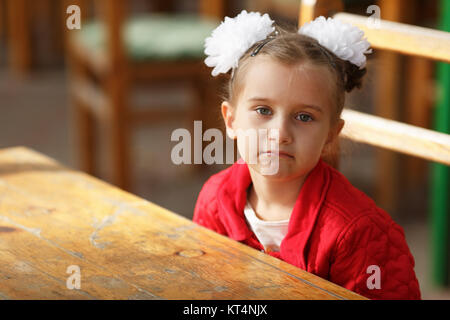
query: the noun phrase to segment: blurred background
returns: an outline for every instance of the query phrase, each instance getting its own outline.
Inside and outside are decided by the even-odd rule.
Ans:
[[[219,112],[221,90],[225,79],[213,79],[203,63],[203,41],[225,16],[234,16],[242,10],[266,12],[279,23],[298,23],[300,0],[248,0],[244,1],[194,0],[67,1],[61,0],[0,0],[0,148],[26,146],[55,159],[67,166],[85,171],[190,219],[192,215],[197,196],[203,184],[210,175],[224,169],[228,165],[175,165],[171,160],[171,150],[178,142],[171,141],[171,133],[178,128],[192,129],[194,120],[202,120],[202,129],[217,128],[224,131]],[[341,143],[340,170],[354,185],[372,198],[404,228],[407,240],[416,262],[416,271],[424,299],[450,299],[449,281],[432,281],[431,214],[432,185],[431,162],[343,139]],[[430,60],[374,50],[369,59],[363,87],[348,95],[345,107],[426,128],[432,128],[437,96],[437,63]],[[368,16],[367,7],[375,4],[381,8],[381,18],[436,29],[441,27],[443,0],[391,0],[367,1],[348,0],[343,2],[345,12]],[[448,189],[437,190],[449,199]]]

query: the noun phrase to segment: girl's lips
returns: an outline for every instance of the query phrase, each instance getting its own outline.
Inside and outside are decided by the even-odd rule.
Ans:
[[[281,151],[276,152],[272,151],[266,151],[261,153],[262,154],[266,154],[271,156],[274,155],[278,155],[278,157],[283,158],[287,158],[292,159],[295,157],[289,153]]]

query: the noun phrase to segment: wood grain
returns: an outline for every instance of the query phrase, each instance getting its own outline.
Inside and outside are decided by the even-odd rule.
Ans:
[[[346,122],[341,133],[343,137],[353,140],[415,156],[428,160],[435,161],[443,164],[450,165],[450,135],[432,130],[426,129],[379,117],[352,110],[343,110],[342,117]]]
[[[355,25],[364,31],[365,35],[373,48],[383,49],[410,55],[422,57],[445,62],[450,62],[450,33],[417,26],[383,20],[380,20],[380,24],[379,28],[368,25],[368,17],[353,14],[343,13],[338,13],[333,17],[346,22]]]
[[[252,248],[217,234],[165,209],[82,173],[65,168],[50,158],[22,147],[0,149],[0,298],[7,299],[364,299],[363,297]],[[78,265],[81,271],[81,289],[67,290],[66,282],[69,275],[65,272],[70,265]]]

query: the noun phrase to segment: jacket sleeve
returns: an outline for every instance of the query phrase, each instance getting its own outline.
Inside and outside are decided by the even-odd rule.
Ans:
[[[411,254],[405,239],[403,229],[393,221],[387,222],[379,218],[378,214],[368,214],[355,219],[347,228],[343,230],[337,241],[334,254],[330,268],[330,281],[335,283],[370,299],[392,300],[397,299],[421,299],[419,285],[414,270],[414,259]]]
[[[195,206],[193,217],[193,222],[198,224],[223,235],[227,235],[226,231],[218,216],[218,210],[216,193],[217,189],[214,182],[210,179],[205,183],[200,192]]]

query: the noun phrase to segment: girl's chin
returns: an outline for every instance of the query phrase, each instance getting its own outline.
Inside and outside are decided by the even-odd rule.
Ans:
[[[293,178],[298,175],[298,167],[296,171],[292,165],[287,165],[280,161],[279,163],[272,163],[271,165],[253,164],[249,164],[249,168],[250,167],[259,174],[264,176],[265,178],[278,180],[282,179],[283,180],[288,180]]]

